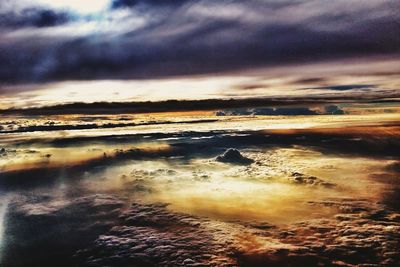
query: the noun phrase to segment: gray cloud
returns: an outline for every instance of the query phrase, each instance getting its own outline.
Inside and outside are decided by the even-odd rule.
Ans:
[[[340,0],[332,1],[328,4],[317,1],[224,1],[220,2],[208,1],[168,1],[161,4],[156,1],[140,1],[116,0],[110,3],[110,9],[107,13],[75,20],[72,28],[69,15],[60,10],[40,10],[30,11],[29,16],[15,15],[20,11],[9,13],[7,20],[1,23],[0,28],[1,39],[0,46],[0,84],[21,84],[69,80],[126,79],[155,78],[179,75],[190,75],[229,72],[268,66],[279,66],[283,64],[335,59],[381,55],[399,56],[400,48],[399,25],[400,13],[395,1],[344,1]],[[90,30],[86,30],[88,25],[99,25]],[[0,13],[4,13],[4,5],[0,5]]]
[[[373,84],[350,84],[348,85],[336,85],[320,87],[306,88],[309,89],[317,89],[315,90],[323,89],[336,91],[340,91],[359,90],[370,90],[376,88],[377,86]]]
[[[283,115],[287,116],[296,115],[341,115],[346,113],[336,105],[329,105],[325,106],[323,111],[319,111],[311,109],[307,107],[290,107],[274,108],[270,107],[252,108],[244,108],[225,110],[221,110],[216,112],[216,116],[232,116],[255,115],[261,115],[276,116]]]
[[[7,115],[11,114],[30,115],[71,114],[114,114],[137,113],[167,112],[170,111],[187,111],[210,110],[225,109],[216,115],[316,115],[321,114],[314,110],[311,110],[308,106],[322,105],[340,103],[355,103],[361,101],[365,103],[386,102],[399,102],[395,99],[386,99],[380,98],[376,95],[371,94],[366,96],[331,96],[325,95],[314,97],[310,96],[302,97],[249,98],[235,99],[216,99],[194,100],[178,100],[135,102],[104,102],[84,103],[80,102],[50,106],[27,108],[13,108],[0,110],[0,114]],[[387,98],[399,96],[397,94],[386,94]]]
[[[10,28],[17,29],[23,27],[50,27],[64,24],[74,19],[74,15],[64,11],[56,11],[49,9],[32,8],[28,8],[20,11],[20,12],[1,14],[0,21],[0,28]]]

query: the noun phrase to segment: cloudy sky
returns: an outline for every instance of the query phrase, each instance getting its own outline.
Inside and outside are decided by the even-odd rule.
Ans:
[[[330,1],[298,0],[223,0],[219,1],[205,0],[24,0],[0,0],[0,108],[41,106],[70,102],[131,101],[244,97],[273,97],[319,95],[353,95],[363,97],[394,97],[400,94],[400,4],[398,0],[334,0]]]

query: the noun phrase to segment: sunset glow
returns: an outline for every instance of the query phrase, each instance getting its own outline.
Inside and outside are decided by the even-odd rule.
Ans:
[[[186,267],[193,266],[228,267],[400,267],[400,5],[395,0],[303,0],[201,0],[0,0],[0,267]]]

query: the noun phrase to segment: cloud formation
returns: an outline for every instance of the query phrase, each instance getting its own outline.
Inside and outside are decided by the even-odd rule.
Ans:
[[[381,263],[385,266],[394,266],[399,263],[399,254],[396,250],[399,238],[399,214],[392,212],[379,212],[378,209],[383,207],[357,199],[334,199],[330,201],[314,202],[309,203],[317,207],[336,206],[340,212],[333,219],[315,219],[278,227],[255,222],[247,227],[238,224],[219,222],[193,217],[186,214],[176,213],[167,210],[164,204],[146,205],[135,203],[121,216],[122,222],[106,234],[99,236],[94,245],[77,253],[75,257],[90,266],[119,266],[125,264],[145,266],[199,266],[203,265],[214,266],[297,266],[350,266],[355,264],[376,266]]]
[[[307,107],[292,107],[272,108],[268,107],[254,108],[245,108],[229,110],[220,110],[215,113],[216,116],[230,116],[263,115],[273,116],[278,115],[288,116],[297,115],[341,115],[345,114],[344,110],[336,105],[326,105],[322,111],[311,109]]]
[[[395,1],[350,1],[337,0],[326,3],[311,0],[305,1],[211,1],[172,1],[116,0],[110,1],[108,10],[84,15],[64,9],[51,9],[44,5],[35,5],[29,1],[20,0],[0,5],[0,14],[8,14],[0,22],[0,80],[2,84],[22,84],[72,80],[90,80],[156,78],[180,75],[193,75],[236,71],[268,66],[279,66],[289,63],[300,63],[334,59],[385,55],[397,57],[400,51],[399,25],[400,15],[399,8]]]
[[[26,8],[19,12],[3,14],[0,19],[0,26],[3,28],[7,28],[16,29],[26,27],[35,27],[39,28],[44,27],[52,27],[64,24],[68,22],[73,19],[72,15],[66,12],[62,11],[57,11],[49,9],[31,8]]]
[[[368,84],[350,84],[348,85],[336,85],[320,87],[308,88],[309,89],[323,89],[336,91],[340,91],[359,90],[368,90],[376,88],[376,85]]]
[[[295,97],[284,97],[266,98],[258,97],[254,98],[230,99],[179,100],[154,101],[134,102],[102,102],[84,103],[78,102],[74,103],[40,107],[0,109],[0,114],[7,115],[15,114],[24,115],[44,115],[77,114],[106,114],[151,113],[181,111],[181,112],[190,111],[212,110],[225,109],[216,112],[216,116],[233,115],[322,115],[327,114],[340,115],[345,113],[335,104],[369,103],[373,104],[377,102],[386,103],[397,103],[398,99],[389,99],[399,97],[397,93],[386,94],[386,98],[375,95],[357,95],[353,96],[349,95],[340,96],[330,95]],[[327,105],[324,111],[317,111],[310,108],[316,106]]]

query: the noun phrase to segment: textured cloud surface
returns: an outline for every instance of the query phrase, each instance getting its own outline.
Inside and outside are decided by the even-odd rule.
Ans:
[[[337,0],[326,3],[319,1],[261,1],[257,0],[245,1],[144,1],[115,0],[108,3],[108,7],[89,13],[83,9],[46,4],[51,1],[18,1],[3,1],[0,5],[1,18],[0,23],[0,80],[3,84],[26,83],[37,83],[46,81],[147,78],[235,71],[265,66],[275,66],[287,63],[297,63],[332,59],[384,55],[397,56],[400,51],[399,24],[400,18],[399,5],[394,1],[347,1]]]
[[[99,126],[130,120],[134,123],[143,120],[135,115],[72,116],[70,121],[59,122],[63,116],[42,116],[38,118],[5,118],[0,125],[9,131],[22,124],[19,130],[25,132],[1,133],[4,141],[0,148],[0,208],[0,222],[6,222],[0,234],[1,266],[267,266],[398,266],[400,261],[399,168],[400,130],[398,114],[375,115],[307,116],[294,117],[236,116],[202,117],[203,121],[194,120],[194,115],[178,118],[161,114],[159,118],[152,114],[147,124],[106,129]],[[338,106],[322,106],[321,110],[333,112],[338,110]],[[94,129],[77,130],[88,122]],[[43,131],[39,133],[30,131],[41,126]]]

